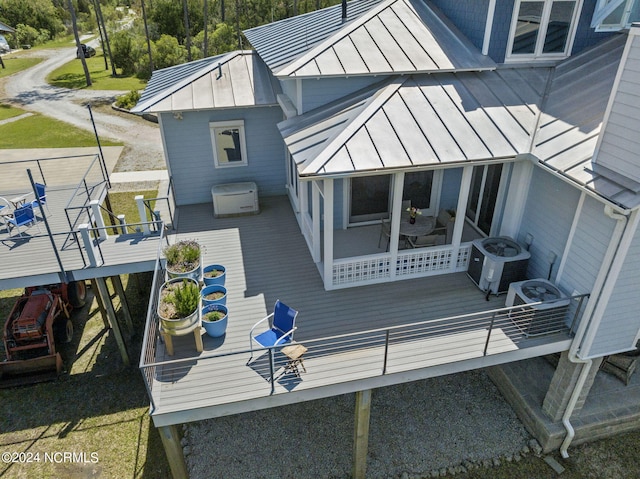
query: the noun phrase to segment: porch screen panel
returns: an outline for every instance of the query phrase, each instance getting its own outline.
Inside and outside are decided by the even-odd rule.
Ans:
[[[390,175],[376,175],[378,176],[356,177],[351,178],[351,194],[350,217],[350,222],[367,221],[388,217],[389,205],[390,183]]]
[[[491,165],[488,167],[482,199],[482,206],[478,218],[478,227],[487,234],[490,234],[491,227],[495,209],[502,169],[501,163],[496,165]]]
[[[434,171],[428,171],[406,173],[404,179],[403,200],[411,200],[411,205],[422,209],[427,209],[431,207],[431,197]]]

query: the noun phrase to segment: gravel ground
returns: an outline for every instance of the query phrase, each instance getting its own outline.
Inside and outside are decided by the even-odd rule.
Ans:
[[[481,370],[457,374],[373,390],[367,469],[367,478],[405,478],[429,476],[439,470],[512,459],[531,445],[531,437],[485,373]],[[185,453],[191,479],[210,478],[293,478],[297,479],[348,478],[351,474],[353,423],[355,395],[349,394],[336,397],[192,423],[185,426]]]

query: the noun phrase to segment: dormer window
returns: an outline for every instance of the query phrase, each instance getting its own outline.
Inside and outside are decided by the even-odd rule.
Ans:
[[[507,51],[506,61],[545,60],[569,56],[575,33],[577,20],[582,6],[582,0],[516,0]]]
[[[640,0],[599,0],[592,19],[591,27],[596,29],[596,31],[617,31],[629,27],[631,23],[640,21]]]

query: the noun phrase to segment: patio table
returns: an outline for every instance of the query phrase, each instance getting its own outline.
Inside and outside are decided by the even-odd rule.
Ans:
[[[415,237],[428,235],[430,233],[434,230],[436,222],[434,217],[430,216],[417,215],[413,224],[410,223],[410,212],[402,212],[399,233],[405,237]]]
[[[28,193],[22,194],[8,200],[14,205],[15,208],[21,207],[20,206],[24,205],[27,197],[33,194],[34,193],[30,192]]]

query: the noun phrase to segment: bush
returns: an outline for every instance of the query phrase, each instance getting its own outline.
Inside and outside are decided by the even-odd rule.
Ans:
[[[44,43],[49,39],[50,35],[48,30],[41,29],[40,31],[28,25],[20,24],[16,26],[16,31],[13,37],[12,48],[19,48],[23,45],[29,44],[33,46]]]
[[[133,90],[128,93],[120,96],[116,100],[116,106],[124,109],[131,110],[137,103],[140,99],[141,95],[139,91]]]

